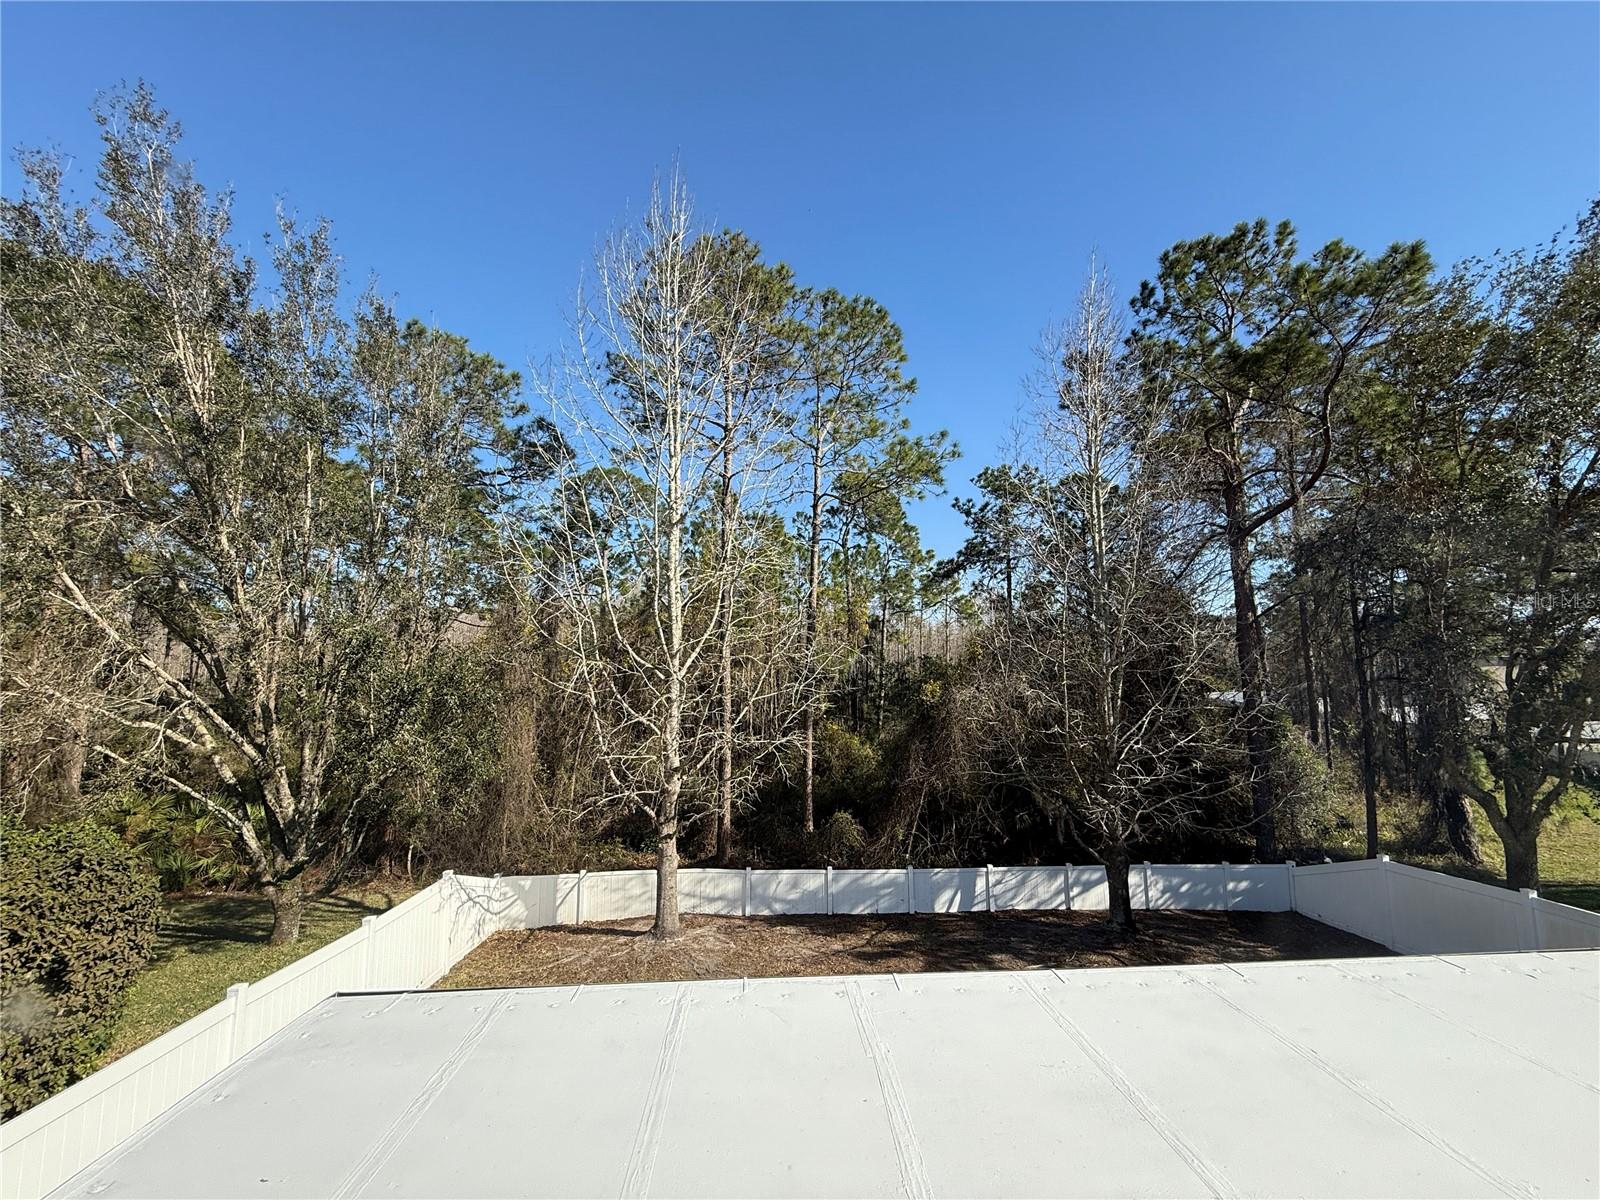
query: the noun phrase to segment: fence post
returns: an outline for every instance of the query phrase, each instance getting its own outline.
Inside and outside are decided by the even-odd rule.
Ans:
[[[231,1002],[230,1019],[230,1031],[228,1063],[236,1061],[245,1053],[246,1023],[246,1011],[248,1000],[248,983],[240,982],[230,986],[226,993]]]
[[[1293,860],[1286,860],[1285,864],[1289,905],[1289,911],[1298,913],[1295,879],[1295,870],[1297,863]]]
[[[1064,864],[1063,870],[1064,908],[1070,911],[1072,907],[1072,899],[1071,876],[1072,869],[1071,864]]]
[[[442,918],[440,923],[439,970],[441,976],[448,971],[450,964],[450,950],[453,919],[450,902],[454,883],[455,871],[448,869],[442,873],[439,883]]]
[[[1142,865],[1142,878],[1143,908],[1148,911],[1150,907],[1150,863],[1146,860]]]
[[[1382,880],[1387,918],[1388,940],[1387,947],[1392,950],[1397,950],[1395,930],[1395,918],[1392,880],[1389,873],[1390,857],[1386,854],[1378,854],[1377,859]]]
[[[750,916],[751,895],[752,887],[752,869],[747,866],[744,870],[742,900],[742,914],[745,918]]]
[[[831,916],[834,910],[833,905],[833,867],[829,864],[825,869],[825,884],[827,908],[827,914]]]
[[[1523,948],[1532,951],[1542,951],[1542,934],[1539,917],[1538,894],[1537,889],[1521,888],[1520,893],[1524,899],[1524,906],[1529,916],[1528,927],[1532,935],[1531,944]],[[1522,934],[1521,923],[1519,921],[1519,941]]]
[[[1232,911],[1230,875],[1230,863],[1224,862],[1222,864],[1224,911]]]
[[[914,900],[914,878],[913,867],[908,863],[906,867],[906,900],[908,913],[915,913]]]
[[[992,887],[992,865],[986,863],[985,870],[985,891],[987,911],[993,913],[995,909]]]
[[[361,988],[369,991],[372,987],[372,971],[374,951],[372,934],[377,920],[376,916],[367,916],[362,919],[360,926],[362,941]]]
[[[588,869],[579,869],[576,885],[575,916],[574,924],[583,924],[583,885]]]

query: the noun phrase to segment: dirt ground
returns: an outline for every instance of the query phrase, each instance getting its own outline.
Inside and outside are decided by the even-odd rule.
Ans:
[[[510,987],[751,977],[1215,963],[1304,958],[1387,955],[1384,947],[1292,913],[1160,911],[1139,914],[1139,932],[1129,941],[1114,937],[1099,912],[1042,912],[745,918],[686,916],[682,938],[663,943],[648,936],[649,918],[498,933],[490,937],[435,986],[445,988]]]

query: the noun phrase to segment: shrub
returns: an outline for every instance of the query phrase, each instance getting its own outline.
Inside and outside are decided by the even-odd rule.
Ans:
[[[154,952],[159,901],[156,884],[135,856],[112,832],[88,821],[29,829],[13,824],[0,827],[4,858],[0,858],[0,1108],[8,1117],[41,1101],[93,1069],[108,1042],[128,983]]]
[[[1284,716],[1280,716],[1273,728],[1272,776],[1274,793],[1278,800],[1277,819],[1279,844],[1286,850],[1320,846],[1332,835],[1337,820],[1338,788],[1322,757]]]
[[[823,861],[826,865],[838,867],[851,867],[859,865],[861,855],[866,846],[865,831],[855,817],[841,809],[832,814],[818,832],[817,844]]]
[[[234,835],[223,823],[188,798],[170,793],[133,790],[116,795],[102,817],[155,873],[162,892],[178,893],[201,889],[228,889],[248,882],[250,872],[235,851]]]

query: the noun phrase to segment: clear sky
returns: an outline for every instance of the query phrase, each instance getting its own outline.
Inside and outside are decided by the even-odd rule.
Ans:
[[[556,347],[578,272],[600,233],[637,209],[654,171],[678,156],[703,213],[746,231],[808,283],[874,294],[903,325],[920,391],[911,412],[918,429],[949,428],[966,453],[950,477],[955,492],[994,454],[1016,409],[1041,326],[1068,309],[1094,252],[1130,294],[1170,243],[1259,216],[1294,220],[1307,247],[1337,235],[1370,250],[1422,236],[1440,262],[1547,239],[1600,194],[1600,5],[787,5],[605,6],[313,4],[6,4],[0,5],[0,131],[7,146],[53,144],[75,157],[86,185],[96,149],[88,108],[98,90],[143,76],[184,124],[204,180],[236,189],[238,223],[257,249],[276,197],[333,219],[354,285],[375,273],[404,310],[437,321],[520,368]],[[917,512],[927,543],[944,554],[958,546],[962,530],[945,497]]]

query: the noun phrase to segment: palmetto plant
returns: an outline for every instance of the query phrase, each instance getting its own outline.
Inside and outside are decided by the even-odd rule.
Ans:
[[[108,816],[122,840],[147,860],[163,891],[171,893],[234,887],[248,880],[249,870],[236,854],[232,834],[220,821],[180,795],[162,792],[129,791],[118,796]]]

